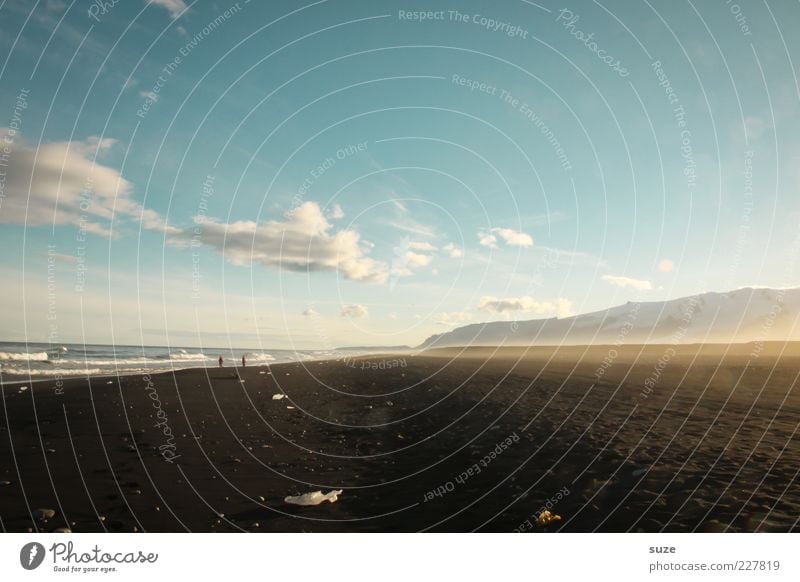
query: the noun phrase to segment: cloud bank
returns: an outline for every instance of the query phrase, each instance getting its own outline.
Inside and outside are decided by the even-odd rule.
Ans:
[[[613,285],[624,288],[633,288],[639,290],[650,290],[653,288],[651,282],[646,280],[640,280],[623,276],[602,275],[602,279],[607,282]]]
[[[7,158],[7,169],[2,181],[0,208],[0,223],[33,226],[72,225],[92,234],[107,236],[111,233],[112,223],[121,219],[140,220],[145,229],[170,232],[167,222],[155,212],[144,208],[132,198],[133,186],[118,171],[97,161],[115,145],[117,141],[106,138],[90,137],[84,141],[79,140],[46,143],[36,148],[22,141],[18,134],[11,134],[9,129],[0,128],[0,139],[14,136]]]
[[[503,313],[530,312],[542,315],[545,314],[553,314],[559,317],[567,317],[574,314],[572,301],[564,298],[560,298],[555,301],[538,301],[530,296],[513,297],[501,299],[491,296],[485,296],[480,299],[478,309],[493,313]]]
[[[501,240],[508,246],[525,247],[532,247],[534,243],[532,236],[526,233],[512,229],[503,227],[497,227],[486,230],[482,230],[478,232],[479,244],[486,247],[495,249],[499,248],[498,241]]]
[[[272,268],[298,272],[330,271],[339,273],[351,280],[378,283],[384,283],[388,276],[387,265],[366,256],[366,245],[362,245],[357,231],[350,229],[335,231],[317,203],[308,201],[286,213],[284,219],[264,222],[242,221],[223,223],[211,218],[197,216],[193,239],[219,252],[230,262],[239,266],[250,266],[255,263]]]

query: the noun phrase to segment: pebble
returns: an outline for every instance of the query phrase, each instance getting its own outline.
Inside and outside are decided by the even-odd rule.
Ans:
[[[10,481],[0,481],[0,486],[8,486],[12,484],[12,482]]]
[[[54,530],[53,529],[53,533],[72,533],[72,530],[69,528],[58,528]]]
[[[33,517],[38,520],[43,520],[52,519],[56,515],[56,511],[52,509],[44,508],[40,508],[33,511]]]

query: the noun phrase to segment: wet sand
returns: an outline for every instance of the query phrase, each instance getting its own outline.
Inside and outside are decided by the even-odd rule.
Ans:
[[[264,367],[197,369],[156,375],[67,380],[61,388],[52,381],[3,386],[0,419],[0,527],[5,531],[252,531],[289,532],[312,531],[648,531],[796,531],[800,514],[800,446],[798,442],[800,346],[782,343],[765,345],[494,348],[432,350],[416,356],[398,355]],[[284,497],[319,490],[343,489],[337,502],[307,507],[285,504]],[[535,521],[545,507],[562,518],[545,526]],[[53,509],[54,515],[46,520],[38,509]]]

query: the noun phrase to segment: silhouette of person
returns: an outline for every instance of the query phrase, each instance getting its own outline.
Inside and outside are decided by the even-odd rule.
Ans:
[[[242,356],[242,367],[245,367],[246,365],[246,358],[244,354]]]
[[[223,358],[221,355],[218,360],[219,363],[219,367],[223,368]]]

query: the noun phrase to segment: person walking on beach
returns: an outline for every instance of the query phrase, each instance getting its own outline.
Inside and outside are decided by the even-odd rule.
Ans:
[[[222,356],[220,356],[218,360],[219,364],[219,367],[222,368],[223,366],[223,361],[224,361]]]
[[[244,354],[242,356],[242,367],[246,367],[246,358]]]

